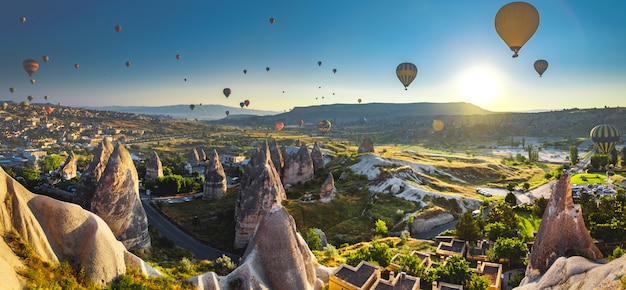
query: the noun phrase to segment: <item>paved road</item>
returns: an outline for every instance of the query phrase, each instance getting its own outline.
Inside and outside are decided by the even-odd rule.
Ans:
[[[229,256],[234,263],[239,263],[240,256],[222,251],[206,245],[198,241],[181,230],[175,225],[168,220],[148,203],[150,202],[142,199],[142,203],[147,215],[149,224],[157,228],[161,234],[170,240],[176,245],[190,251],[195,255],[196,259],[201,260],[205,259],[210,260],[214,260],[224,255]]]

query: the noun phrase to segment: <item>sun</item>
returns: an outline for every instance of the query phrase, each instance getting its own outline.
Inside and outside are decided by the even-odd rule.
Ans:
[[[471,67],[460,74],[459,81],[459,89],[465,100],[470,103],[477,105],[487,105],[496,95],[499,85],[498,73],[491,67],[484,65]]]

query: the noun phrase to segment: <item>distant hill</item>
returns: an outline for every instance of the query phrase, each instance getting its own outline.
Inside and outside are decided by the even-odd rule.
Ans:
[[[226,111],[229,111],[229,117],[236,118],[256,116],[274,115],[280,112],[259,110],[210,104],[206,104],[202,105],[195,105],[194,110],[190,110],[189,105],[151,106],[116,106],[94,107],[90,107],[90,109],[142,114],[156,116],[168,116],[176,119],[180,119],[217,120],[226,117]]]

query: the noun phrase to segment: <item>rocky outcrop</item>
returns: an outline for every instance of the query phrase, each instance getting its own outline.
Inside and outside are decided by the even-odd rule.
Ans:
[[[365,138],[360,146],[359,145],[358,152],[359,154],[364,153],[374,153],[374,146],[372,140],[368,137],[369,138]]]
[[[535,280],[538,276],[546,272],[557,258],[565,256],[567,252],[579,252],[592,259],[596,260],[602,258],[602,254],[595,245],[584,223],[580,205],[574,204],[571,191],[570,176],[565,170],[561,176],[554,189],[543,216],[529,259],[529,263],[526,272],[527,279],[531,281]]]
[[[208,163],[205,167],[205,179],[204,184],[203,199],[208,200],[214,200],[221,199],[225,195],[227,188],[227,183],[226,176],[217,152],[214,149],[208,161]]]
[[[100,217],[74,204],[31,193],[7,174],[0,167],[0,200],[6,201],[0,204],[0,234],[4,237],[8,235],[17,235],[31,248],[37,256],[45,262],[56,263],[67,260],[75,269],[84,269],[85,276],[101,285],[113,281],[118,275],[125,273],[127,266],[143,269],[145,274],[153,274],[158,273],[144,262],[127,251],[122,243],[117,240],[107,225]],[[4,239],[0,239],[0,276],[3,289],[21,289],[26,287],[20,279],[18,272],[21,265],[20,259],[7,244]]]
[[[189,279],[201,289],[230,289],[229,285],[237,279],[243,289],[275,289],[279,290],[286,289],[322,289],[327,284],[331,269],[319,265],[303,238],[298,234],[294,220],[282,206],[274,204],[272,208],[266,213],[260,221],[252,239],[245,252],[242,262],[239,267],[226,276],[219,279],[213,273],[209,273]]]
[[[200,162],[203,162],[207,160],[207,155],[203,149],[204,148],[197,148],[196,151],[197,151]]]
[[[74,198],[72,201],[80,205],[85,209],[90,210],[90,204],[102,174],[105,170],[110,156],[114,149],[113,144],[105,137],[95,150],[94,155],[90,163],[82,174],[77,184]]]
[[[538,279],[531,282],[524,278],[519,287],[514,289],[519,290],[550,289],[557,290],[593,289],[612,290],[624,289],[623,278],[626,274],[626,256],[617,259],[605,264],[593,262],[585,258],[578,256],[573,256],[568,258],[562,257],[556,259],[550,268]]]
[[[163,177],[163,169],[161,161],[156,151],[153,151],[152,157],[150,159],[147,164],[146,169],[145,179],[146,181],[150,180],[154,180],[158,178],[159,177]]]
[[[312,150],[310,154],[313,163],[314,169],[315,172],[319,171],[319,170],[324,168],[325,163],[322,152],[317,142],[315,142]]]
[[[254,153],[250,159],[240,183],[235,210],[235,217],[236,221],[235,230],[235,239],[234,246],[238,249],[245,247],[252,237],[253,233],[262,217],[269,211],[274,204],[279,204],[287,198],[279,176],[270,160],[270,154],[266,143]]]
[[[128,250],[143,249],[150,247],[150,237],[148,233],[148,226],[147,217],[142,205],[139,194],[139,183],[136,169],[129,153],[125,147],[118,143],[109,158],[106,168],[99,181],[90,204],[89,210],[93,212],[99,216],[108,224],[116,238],[122,242]]]
[[[284,166],[284,161],[283,154],[282,150],[278,146],[275,139],[271,139],[268,143],[269,146],[270,158],[278,174],[282,177],[282,174]]]
[[[296,153],[288,155],[285,161],[285,164],[283,172],[282,181],[283,185],[294,185],[306,182],[314,178],[314,169],[312,160],[309,152],[306,146],[306,144],[302,143],[301,147]]]
[[[72,150],[71,152],[70,150],[68,158],[66,160],[64,165],[61,170],[61,176],[62,180],[69,180],[77,176],[77,170],[76,159],[74,154]]]
[[[323,203],[327,203],[329,202],[337,196],[337,190],[334,184],[334,179],[332,173],[329,173],[326,180],[325,181],[321,188],[319,195],[319,201]]]
[[[195,149],[197,148],[192,148],[189,152],[187,158],[188,156],[188,163],[192,166],[197,166],[199,165],[201,161],[197,150]]]

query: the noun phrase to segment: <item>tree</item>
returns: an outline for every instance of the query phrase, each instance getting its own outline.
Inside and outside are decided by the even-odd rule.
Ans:
[[[530,187],[530,183],[526,182],[524,182],[523,187],[524,191],[526,192],[528,191]]]
[[[517,204],[517,200],[515,194],[511,191],[509,191],[506,196],[505,198],[505,202],[512,206],[518,205]]]
[[[378,219],[375,224],[375,233],[381,235],[386,235],[388,231],[388,229],[385,221]]]
[[[46,156],[42,159],[40,161],[42,172],[47,173],[54,170],[58,169],[60,166],[61,161],[61,157],[60,156],[56,154],[51,154],[53,155],[48,155]]]
[[[578,147],[573,145],[569,147],[569,154],[570,164],[573,165],[577,164],[578,162]]]
[[[472,275],[471,279],[470,280],[467,284],[467,289],[472,290],[486,290],[488,289],[490,285],[490,281],[485,277],[480,275]]]
[[[516,235],[515,231],[508,226],[500,222],[493,222],[495,223],[490,223],[485,226],[485,232],[487,237],[492,241],[496,241],[498,238],[503,237],[515,237]]]
[[[425,267],[421,264],[422,260],[416,255],[403,255],[399,257],[400,271],[404,272],[411,276],[418,277],[422,276],[425,269]]]
[[[528,252],[528,249],[525,243],[521,240],[517,238],[498,238],[494,244],[493,249],[494,256],[497,260],[504,259],[508,260],[509,267],[513,263],[514,263],[520,260],[522,256]]]
[[[533,206],[533,212],[537,217],[541,218],[543,215],[548,204],[548,199],[544,198],[542,195],[541,197],[535,200]]]
[[[457,238],[467,241],[472,242],[476,241],[480,235],[480,230],[475,220],[470,212],[462,213],[455,227],[456,233]]]
[[[435,269],[438,277],[439,277],[439,281],[456,284],[467,284],[470,280],[473,274],[472,270],[470,268],[470,263],[462,257],[457,255],[453,255],[446,259],[445,263],[441,266]]]
[[[504,202],[500,202],[490,210],[487,216],[486,221],[489,223],[500,222],[508,226],[513,229],[517,229],[517,224],[518,220],[512,207],[508,203]]]
[[[316,228],[309,228],[305,236],[305,240],[307,244],[311,250],[319,250],[321,247],[321,238],[320,236],[315,229]]]

